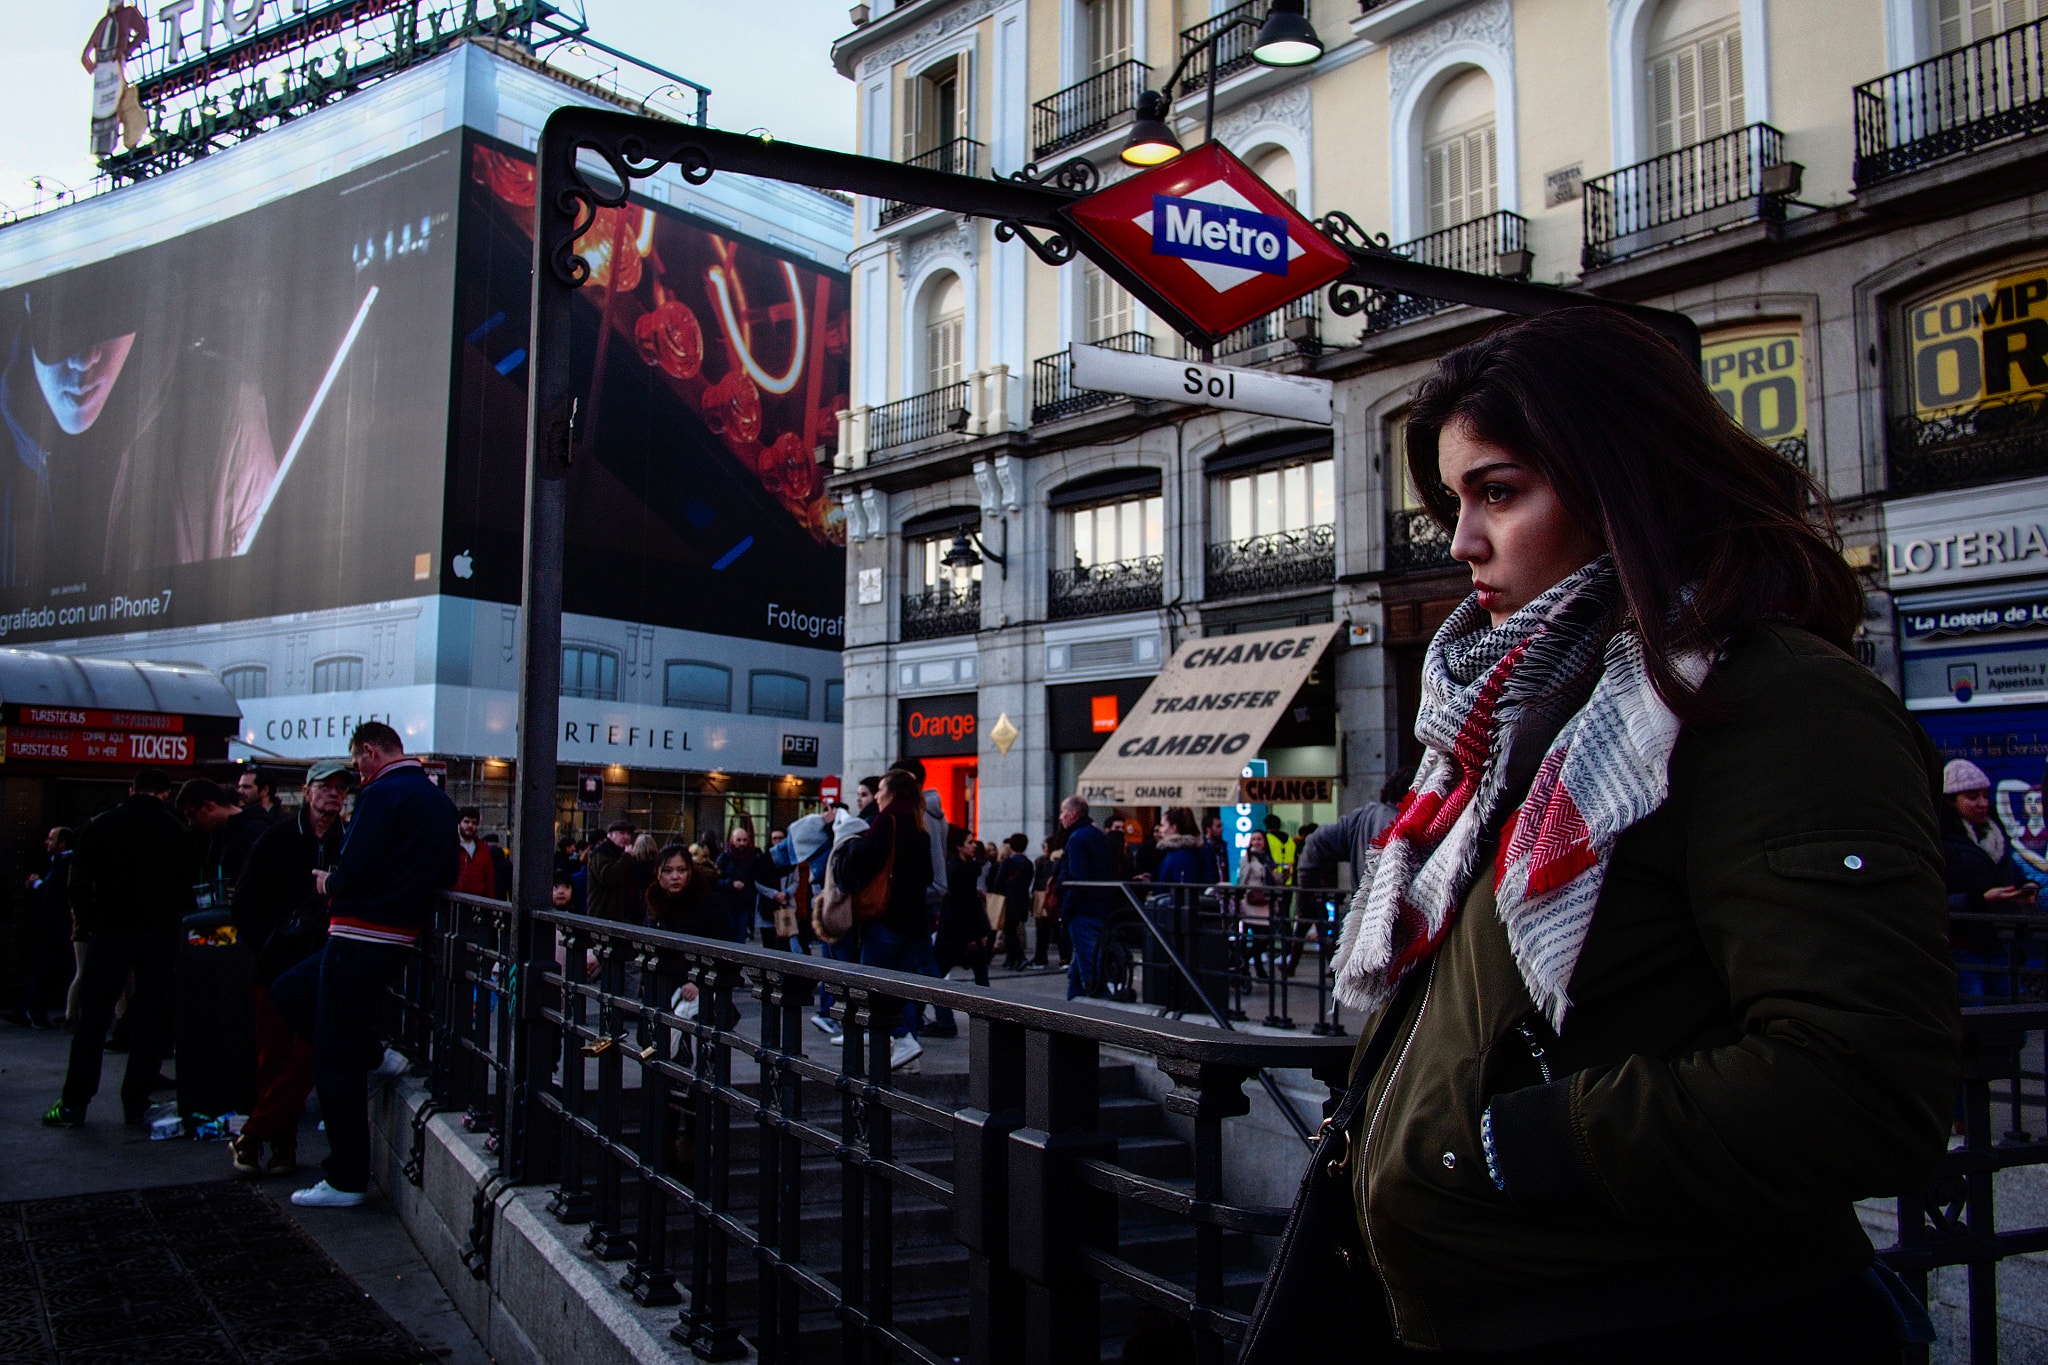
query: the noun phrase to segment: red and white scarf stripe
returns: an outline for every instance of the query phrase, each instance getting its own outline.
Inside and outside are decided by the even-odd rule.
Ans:
[[[1427,751],[1399,817],[1383,834],[1347,917],[1335,959],[1335,992],[1341,1003],[1370,1014],[1386,1003],[1408,971],[1434,954],[1476,880],[1488,834],[1497,831],[1495,902],[1531,1000],[1560,1028],[1570,1005],[1567,988],[1584,944],[1615,841],[1624,830],[1659,808],[1667,796],[1669,759],[1681,727],[1651,684],[1638,635],[1618,626],[1620,593],[1611,561],[1603,557],[1563,580],[1497,627],[1489,627],[1475,595],[1461,604],[1438,631],[1426,657],[1416,735]],[[1694,686],[1706,675],[1707,658],[1678,660],[1678,671]]]

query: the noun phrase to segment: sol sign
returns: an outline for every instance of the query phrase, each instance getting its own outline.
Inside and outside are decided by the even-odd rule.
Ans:
[[[1796,322],[1784,322],[1711,334],[1702,341],[1701,371],[1718,403],[1748,434],[1768,444],[1805,436],[1806,417],[1802,326]]]
[[[1212,142],[1080,200],[1063,211],[1083,235],[1114,257],[1113,275],[1128,275],[1168,303],[1210,342],[1338,279],[1351,266],[1349,256],[1223,146]]]
[[[1980,277],[1906,308],[1902,318],[1913,414],[1925,421],[1985,402],[2007,400],[2024,394],[2048,392],[2048,263],[2040,263]]]

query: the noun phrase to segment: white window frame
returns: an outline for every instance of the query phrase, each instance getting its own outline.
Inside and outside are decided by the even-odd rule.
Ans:
[[[1614,169],[1634,165],[1654,156],[1650,125],[1651,109],[1646,83],[1649,31],[1660,0],[1609,0],[1609,61]],[[1771,122],[1767,0],[1737,0],[1743,49],[1744,125]],[[1894,27],[1888,14],[1888,28]]]
[[[926,328],[929,307],[942,285],[941,276],[950,273],[959,277],[965,297],[962,344],[962,377],[970,377],[979,371],[977,343],[978,323],[978,281],[972,264],[956,254],[948,251],[927,264],[905,290],[905,310],[902,320],[905,360],[901,398],[925,392],[930,369]]]
[[[1065,0],[1060,9],[1060,53],[1061,89],[1088,78],[1087,9],[1086,0]],[[1133,57],[1140,62],[1151,62],[1146,49],[1149,24],[1148,0],[1131,0],[1133,39]],[[1159,73],[1156,78],[1163,79],[1165,73]]]
[[[1475,42],[1462,41],[1437,50],[1409,84],[1392,122],[1391,221],[1397,230],[1397,240],[1410,240],[1427,234],[1427,192],[1422,144],[1428,109],[1451,80],[1468,69],[1479,68],[1493,84],[1498,210],[1520,212],[1516,85],[1511,55]],[[1297,158],[1297,176],[1302,162]]]

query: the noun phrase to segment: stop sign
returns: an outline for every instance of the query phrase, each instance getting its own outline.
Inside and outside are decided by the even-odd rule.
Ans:
[[[821,802],[828,807],[838,802],[840,798],[840,781],[837,775],[829,775],[820,779],[819,789]]]
[[[1338,279],[1350,267],[1349,257],[1221,144],[1211,142],[1164,164],[1131,177],[1069,206],[1065,214],[1129,273],[1172,304],[1212,341]]]

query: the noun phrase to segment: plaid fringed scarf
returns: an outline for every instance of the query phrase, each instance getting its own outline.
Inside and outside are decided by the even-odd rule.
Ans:
[[[1390,999],[1405,973],[1436,951],[1480,871],[1479,860],[1489,832],[1499,829],[1494,900],[1530,997],[1559,1028],[1570,1005],[1566,991],[1590,926],[1614,843],[1622,832],[1657,809],[1667,797],[1669,759],[1681,727],[1652,687],[1637,634],[1619,627],[1621,594],[1612,562],[1604,556],[1564,579],[1497,627],[1490,627],[1475,595],[1462,602],[1436,634],[1425,659],[1416,735],[1427,751],[1397,821],[1386,830],[1347,915],[1335,961],[1335,994],[1346,1005],[1370,1013]],[[1695,686],[1706,675],[1707,658],[1678,660],[1678,672]],[[1526,789],[1518,810],[1506,809]]]

